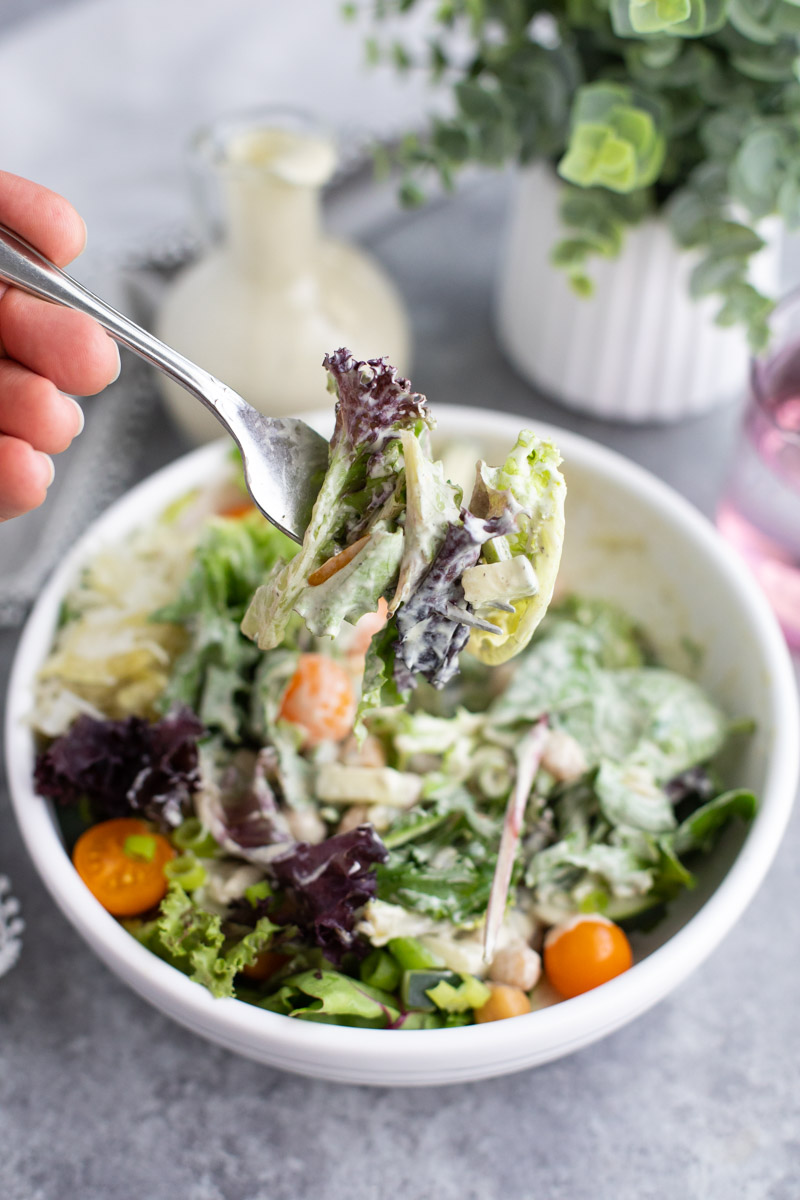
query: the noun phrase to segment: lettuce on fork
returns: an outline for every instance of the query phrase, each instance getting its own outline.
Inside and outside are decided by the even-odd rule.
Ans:
[[[334,635],[345,619],[355,622],[363,613],[377,609],[379,597],[389,590],[400,568],[403,540],[400,522],[405,506],[405,481],[400,433],[405,430],[418,438],[432,426],[423,398],[382,359],[358,362],[343,348],[323,360],[337,397],[335,426],[330,447],[329,464],[299,553],[291,562],[278,565],[255,594],[242,622],[242,631],[266,650],[279,645],[292,612],[300,609],[311,633]],[[358,549],[326,579],[316,574],[333,559],[354,546]]]
[[[342,348],[323,360],[336,398],[336,417],[327,469],[300,552],[290,561],[277,563],[257,591],[244,617],[241,630],[265,651],[280,645],[292,613],[299,613],[311,634],[330,637],[387,601],[389,622],[374,639],[366,662],[361,715],[373,707],[401,702],[422,677],[439,689],[458,671],[458,655],[466,647],[484,662],[503,662],[526,647],[552,596],[563,541],[565,488],[557,447],[524,430],[501,468],[478,464],[474,492],[467,508],[460,488],[446,479],[443,466],[432,458],[429,435],[435,424],[423,397],[383,359],[359,361]]]

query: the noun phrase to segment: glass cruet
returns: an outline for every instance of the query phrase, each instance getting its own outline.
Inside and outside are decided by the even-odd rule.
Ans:
[[[176,277],[162,301],[157,320],[157,335],[217,376],[267,415],[294,415],[332,403],[321,364],[324,354],[345,345],[361,359],[384,355],[405,374],[409,368],[410,344],[408,321],[399,294],[380,266],[360,248],[326,234],[322,218],[322,191],[334,173],[338,156],[333,136],[309,118],[289,111],[262,110],[220,120],[200,131],[191,146],[195,177],[203,182],[205,222],[217,235],[208,239],[203,253]],[[220,428],[212,416],[176,385],[164,379],[164,393],[173,415],[194,441],[219,437]]]

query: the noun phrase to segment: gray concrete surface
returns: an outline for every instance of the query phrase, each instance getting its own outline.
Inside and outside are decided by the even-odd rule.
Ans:
[[[602,1043],[552,1065],[496,1081],[457,1088],[399,1091],[336,1086],[299,1079],[242,1060],[183,1031],[133,995],[96,960],[56,909],[30,866],[11,818],[5,786],[0,783],[0,871],[11,875],[28,923],[23,956],[15,970],[0,981],[0,1198],[12,1200],[493,1200],[793,1200],[800,1196],[800,985],[796,855],[800,855],[800,813],[796,814],[768,880],[730,938],[696,974],[656,1009]],[[712,513],[737,419],[736,406],[676,427],[631,429],[586,420],[535,397],[502,360],[492,334],[488,296],[502,225],[504,184],[485,180],[458,198],[401,225],[380,240],[379,255],[398,279],[413,317],[418,349],[414,385],[438,401],[482,404],[564,424],[614,446],[668,480],[707,513]],[[164,461],[181,448],[166,419],[151,445]],[[15,638],[9,632],[0,637],[0,687],[4,687]]]

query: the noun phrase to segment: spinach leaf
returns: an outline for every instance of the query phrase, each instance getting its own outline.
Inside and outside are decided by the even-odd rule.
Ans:
[[[736,816],[745,821],[752,820],[757,810],[757,799],[753,793],[744,789],[735,789],[723,793],[699,808],[680,824],[674,834],[674,848],[677,854],[684,854],[695,851],[706,852],[710,850],[719,831],[731,819]]]
[[[437,920],[448,920],[456,924],[466,924],[483,916],[487,907],[494,871],[494,857],[478,863],[462,854],[455,853],[445,867],[421,861],[414,856],[392,855],[388,864],[378,867],[378,898],[423,913]]]
[[[647,769],[635,764],[620,764],[603,760],[597,773],[595,785],[601,811],[608,821],[614,826],[626,826],[652,833],[666,832],[675,828],[676,822],[672,806],[665,792],[656,784],[652,775]]]
[[[651,656],[644,633],[629,616],[616,606],[603,600],[577,596],[569,596],[548,614],[542,627],[543,635],[551,637],[560,636],[581,641],[593,654],[598,666],[609,670],[644,666]]]
[[[259,1002],[260,1007],[286,1015],[308,1020],[320,1020],[333,1019],[333,1023],[382,1028],[398,1020],[400,1013],[395,998],[389,994],[334,970],[322,969],[305,971],[284,980],[274,993]]]

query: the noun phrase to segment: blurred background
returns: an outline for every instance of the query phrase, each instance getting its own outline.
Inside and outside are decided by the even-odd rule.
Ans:
[[[50,186],[67,197],[83,215],[90,232],[86,251],[72,269],[81,282],[152,329],[175,270],[210,246],[213,200],[204,205],[202,192],[213,187],[210,165],[204,180],[192,169],[191,138],[201,126],[240,111],[292,109],[322,123],[337,146],[337,166],[326,174],[326,226],[390,256],[393,247],[375,247],[400,218],[395,185],[373,190],[371,147],[377,140],[390,141],[421,120],[427,101],[425,83],[401,80],[390,67],[366,70],[363,32],[344,21],[338,3],[314,0],[302,7],[240,0],[221,6],[212,2],[80,3],[61,2],[3,5],[0,11],[0,96],[9,116],[0,135],[4,168]],[[7,525],[0,534],[0,555],[6,568],[0,586],[0,621],[17,622],[58,551],[91,517],[136,478],[192,444],[183,427],[164,418],[159,394],[150,375],[127,355],[122,380],[99,400],[86,400],[86,434],[61,461],[48,508]],[[304,365],[320,382],[301,408],[326,403],[319,337]],[[200,305],[214,330],[219,318],[209,287],[201,288]],[[191,339],[198,305],[187,312],[190,354],[220,337]],[[253,315],[244,333],[244,356],[261,342]],[[200,364],[221,371],[214,354],[199,353]],[[402,299],[395,296],[396,322],[405,322]],[[262,356],[266,371],[275,370],[275,352]],[[295,409],[300,401],[292,394],[279,408]],[[239,232],[245,242],[254,235],[246,220]],[[345,331],[367,317],[363,305]],[[232,386],[252,384],[253,372],[246,380],[226,379]]]
[[[736,228],[703,197],[700,245],[692,224],[698,203],[689,166],[711,171],[722,151],[700,150],[690,121],[667,135],[657,130],[646,100],[614,93],[610,110],[603,80],[625,67],[640,90],[648,78],[659,104],[670,88],[669,70],[638,65],[625,38],[596,33],[602,55],[563,47],[551,21],[496,4],[343,4],[335,0],[308,0],[302,5],[252,0],[29,0],[8,0],[0,8],[0,154],[4,168],[46,184],[69,198],[87,221],[89,245],[73,269],[78,279],[218,375],[266,412],[300,411],[328,403],[319,364],[323,352],[342,342],[364,356],[386,353],[432,401],[485,404],[575,428],[633,455],[713,515],[728,476],[747,387],[748,338],[767,336],[762,296],[743,282],[745,270],[766,296],[778,296],[800,275],[792,236],[794,181],[769,164],[762,141],[728,172],[752,210]],[[0,529],[0,624],[17,623],[59,552],[100,509],[142,475],[216,430],[211,419],[173,385],[171,392],[126,354],[123,375],[101,398],[86,400],[87,430],[60,462],[48,506]],[[276,162],[232,166],[241,132],[298,120],[297,112],[336,153],[311,183],[287,182]],[[721,119],[692,73],[696,46],[675,38],[686,62],[675,110],[693,104],[712,144]],[[602,151],[586,158],[580,107],[591,88],[605,131]],[[624,186],[612,173],[619,146],[633,165]],[[768,175],[783,208],[759,222],[779,201],[756,190]],[[713,324],[721,297],[731,311],[733,328]],[[670,186],[647,190],[654,162]],[[577,89],[580,54],[591,86]],[[345,257],[320,236],[345,240]],[[572,190],[556,187],[555,162]],[[772,88],[754,82],[753,103]],[[203,150],[196,131],[211,127]],[[770,151],[784,163],[785,146]]]
[[[548,264],[555,223],[551,183],[516,169],[507,146],[470,157],[452,193],[431,182],[423,205],[400,204],[401,172],[376,179],[374,167],[436,113],[451,114],[454,94],[427,71],[408,70],[399,51],[374,65],[365,20],[346,20],[338,0],[1,0],[0,19],[0,166],[62,192],[86,219],[90,241],[72,271],[84,284],[215,371],[243,363],[250,375],[225,380],[280,406],[272,371],[279,348],[313,326],[361,337],[371,318],[385,322],[368,354],[382,354],[390,341],[415,387],[436,403],[476,404],[571,428],[621,451],[668,481],[713,519],[737,450],[747,389],[747,342],[722,341],[686,299],[687,272],[660,226],[631,237],[632,253],[597,267],[599,302],[582,308]],[[798,1098],[783,1073],[796,1043],[797,973],[782,984],[791,1003],[760,1023],[759,963],[782,963],[790,951],[772,936],[796,901],[795,864],[786,847],[761,895],[708,969],[635,1025],[579,1055],[527,1074],[471,1087],[389,1093],[332,1086],[280,1075],[200,1042],[139,1001],[99,964],[45,896],[25,856],[3,795],[0,862],[22,900],[28,930],[22,962],[0,985],[0,1192],[6,1200],[158,1200],[174,1193],[192,1200],[280,1200],[291,1197],[437,1196],[437,1200],[572,1200],[680,1197],[795,1200]],[[23,617],[52,566],[91,519],[131,485],[209,434],[126,352],[121,378],[102,395],[85,401],[86,431],[57,463],[56,480],[44,508],[0,527],[0,663],[5,676]],[[299,180],[271,159],[266,175],[299,192],[283,214],[301,255],[308,244],[290,217],[318,201],[320,225],[354,252],[333,283],[315,240],[313,263],[321,301],[303,301],[275,344],[244,356],[236,339],[251,320],[256,293],[268,310],[276,279],[253,279],[235,256],[220,266],[221,247],[269,236],[240,192],[220,183],[219,160],[190,150],[195,131],[237,113],[300,109],[337,147],[337,164]],[[766,233],[762,277],[777,296],[800,277],[798,250],[782,230]],[[421,4],[401,18],[403,45],[429,47],[433,6]],[[300,411],[329,401],[303,382],[288,407]],[[583,270],[580,246],[568,265],[574,276]],[[347,297],[336,289],[345,276],[355,282]],[[535,45],[546,47],[553,30],[542,28]]]

